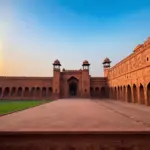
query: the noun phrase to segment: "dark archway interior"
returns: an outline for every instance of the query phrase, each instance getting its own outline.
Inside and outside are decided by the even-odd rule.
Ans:
[[[115,86],[114,98],[115,99],[117,99],[117,90]]]
[[[135,84],[133,87],[133,91],[134,101],[136,104],[138,101],[137,92],[137,88]]]
[[[150,82],[147,87],[147,92],[148,104],[150,104]]]
[[[7,87],[6,87],[4,92],[4,96],[9,96],[10,89]]]
[[[16,92],[16,88],[14,86],[11,91],[11,96],[15,96]]]
[[[2,96],[2,88],[0,88],[0,96]]]
[[[42,96],[45,97],[46,97],[46,87],[43,87],[42,90]]]
[[[78,94],[78,79],[74,77],[72,77],[68,79],[69,91],[69,95],[72,96],[77,96]]]
[[[77,94],[77,83],[75,82],[71,82],[69,85],[69,92],[70,96],[76,96]]]
[[[93,87],[90,87],[90,95],[93,96],[94,95],[94,91]]]
[[[140,86],[140,100],[141,104],[144,104],[144,88],[142,84]]]
[[[127,99],[128,97],[128,102],[132,102],[131,92],[131,88],[128,84],[127,91],[127,97],[128,95]]]
[[[101,98],[106,98],[106,92],[105,87],[102,87],[101,90]]]
[[[22,96],[22,89],[23,88],[19,87],[17,93],[18,96]]]

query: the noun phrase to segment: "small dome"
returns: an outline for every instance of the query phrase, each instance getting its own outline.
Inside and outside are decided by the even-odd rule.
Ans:
[[[54,61],[53,65],[61,65],[59,60],[58,59]]]
[[[90,65],[88,61],[86,60],[84,60],[83,63],[83,65]]]
[[[103,64],[107,63],[111,63],[110,59],[106,57],[103,62]]]

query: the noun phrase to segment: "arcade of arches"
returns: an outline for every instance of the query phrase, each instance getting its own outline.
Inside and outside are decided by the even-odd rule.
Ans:
[[[32,99],[45,98],[50,98],[52,95],[52,87],[31,87],[33,88],[25,87],[26,88],[20,87],[9,87],[1,88],[0,86],[0,97],[3,97],[4,99],[7,98],[13,98],[11,99],[15,98],[13,99],[20,98],[28,98]]]
[[[108,94],[106,90],[108,89],[104,87],[99,88],[99,87],[92,88],[94,87],[90,87],[90,93],[91,97],[96,98],[108,98]]]
[[[150,105],[150,82],[145,88],[141,83],[138,87],[136,84],[124,86],[113,87],[109,89],[109,97],[112,99],[116,99],[128,102],[143,104]]]

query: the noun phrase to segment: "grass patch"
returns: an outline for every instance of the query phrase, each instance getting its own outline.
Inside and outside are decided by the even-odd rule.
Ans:
[[[0,115],[7,114],[11,112],[19,111],[22,110],[32,107],[43,104],[44,103],[48,102],[50,101],[39,100],[33,101],[35,100],[20,100],[14,101],[4,100],[6,101],[2,100],[4,101],[0,101]]]

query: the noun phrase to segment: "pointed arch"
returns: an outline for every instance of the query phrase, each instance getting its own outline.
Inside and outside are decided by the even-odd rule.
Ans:
[[[33,88],[32,86],[30,96],[33,98],[36,94],[36,92],[35,94],[36,90],[34,86]]]
[[[94,96],[94,91],[93,87],[90,87],[90,95],[93,96]]]
[[[133,86],[133,93],[134,103],[137,103],[138,101],[137,88],[135,84]]]
[[[120,90],[120,99],[123,100],[123,87],[121,85]]]
[[[99,87],[96,87],[95,90],[95,96],[98,97],[100,96],[100,91]]]
[[[126,86],[124,86],[123,89],[123,99],[125,102],[126,98]]]
[[[117,99],[120,100],[120,87],[118,85],[118,95]]]
[[[30,92],[28,87],[25,87],[24,93],[24,97],[29,97],[30,96]]]
[[[107,88],[103,87],[101,89],[101,96],[102,98],[106,98],[106,89]]]
[[[109,97],[108,95],[109,99],[111,99],[112,93],[111,94],[112,88],[110,86],[109,91]]]
[[[140,84],[140,89],[139,87],[140,91],[139,89],[140,93],[140,103],[142,104],[146,103],[144,101],[144,88],[142,84]]]
[[[115,86],[114,93],[114,99],[117,99],[117,88]]]
[[[99,92],[99,87],[96,87],[95,90],[95,92]]]
[[[40,95],[40,87],[37,87],[35,93],[36,93],[36,97],[39,97]]]
[[[2,95],[2,87],[0,87],[0,98]]]
[[[12,87],[11,92],[10,96],[11,95],[12,96],[16,96],[17,89],[15,88],[17,87]]]
[[[46,97],[47,96],[46,91],[46,87],[43,87],[42,90],[42,97]]]
[[[150,105],[150,82],[147,86],[147,97],[148,105]]]
[[[8,87],[7,86],[4,90],[4,97],[8,97],[10,93],[10,88]]]
[[[111,99],[115,98],[114,97],[114,94],[113,87],[111,87]]]
[[[129,84],[127,87],[127,100],[128,102],[132,102],[132,98],[131,87]]]
[[[19,87],[17,91],[17,96],[20,97],[22,96],[22,90],[23,92],[22,87]]]
[[[48,95],[51,96],[53,91],[52,87],[49,87],[48,90]]]

